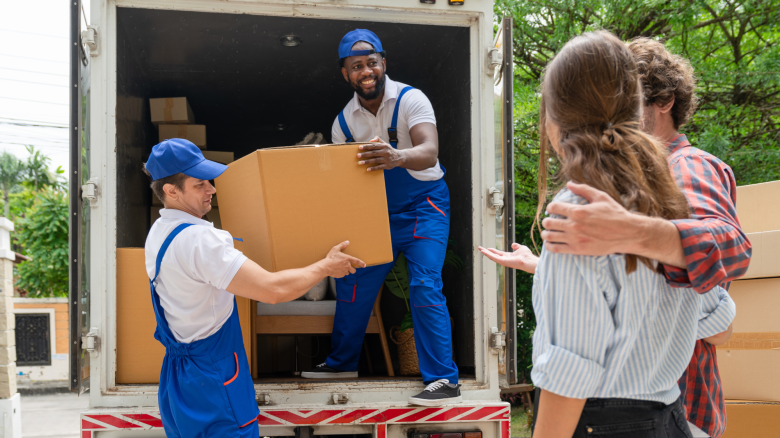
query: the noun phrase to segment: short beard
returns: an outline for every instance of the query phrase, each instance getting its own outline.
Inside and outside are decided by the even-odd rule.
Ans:
[[[383,71],[380,76],[376,78],[377,83],[373,91],[368,93],[360,87],[359,83],[350,83],[352,87],[359,96],[366,100],[373,100],[380,96],[384,89],[386,76]]]

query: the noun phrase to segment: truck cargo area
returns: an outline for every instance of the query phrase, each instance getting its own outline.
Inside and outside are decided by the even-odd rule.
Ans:
[[[117,8],[116,73],[117,248],[143,247],[151,223],[152,193],[141,166],[158,140],[158,129],[151,123],[149,98],[187,97],[198,124],[207,125],[208,151],[233,152],[236,160],[260,148],[293,145],[302,141],[309,132],[322,133],[329,143],[333,120],[353,95],[338,66],[337,48],[342,35],[356,27],[372,29],[381,39],[387,54],[387,76],[422,90],[434,105],[439,135],[439,157],[451,195],[451,249],[465,262],[461,270],[446,265],[443,272],[444,290],[452,320],[455,361],[464,379],[474,378],[475,357],[475,316],[474,308],[473,239],[471,65],[469,28],[465,27],[283,17],[126,8]],[[330,351],[329,335],[265,335],[253,333],[256,340],[256,383],[306,383],[294,374],[323,362]],[[382,316],[397,377],[389,378],[378,334],[367,334],[360,362],[360,380],[378,381],[420,379],[400,376],[396,345],[390,339],[391,329],[400,325],[407,308],[403,300],[384,290],[381,301]],[[284,46],[279,39],[292,34],[301,42],[296,46]],[[352,188],[356,204],[360,202],[360,190]],[[319,212],[311,211],[311,221],[318,221]]]

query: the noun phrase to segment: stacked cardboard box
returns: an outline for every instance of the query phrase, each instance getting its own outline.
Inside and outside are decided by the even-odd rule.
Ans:
[[[117,294],[116,298],[117,312],[117,332],[116,336],[117,348],[116,380],[117,384],[153,384],[158,382],[165,349],[154,337],[156,322],[151,300],[150,288],[146,268],[143,248],[117,248]],[[236,300],[244,345],[248,357],[254,361],[252,337],[253,329],[252,311],[254,307],[249,299],[237,296]]]
[[[737,315],[733,324],[733,335],[729,342],[718,348],[718,364],[727,405],[728,426],[725,437],[780,437],[780,319],[777,312],[780,307],[780,201],[780,181],[737,187],[737,206],[739,220],[752,245],[752,254],[750,266],[745,276],[731,284],[730,293],[737,306]]]
[[[196,125],[194,114],[186,97],[178,97],[176,98],[160,98],[150,99],[150,106],[152,122],[155,126],[158,126],[160,142],[173,138],[178,138],[187,139],[197,146],[202,149],[206,149],[207,144],[206,139],[206,129],[205,125]]]

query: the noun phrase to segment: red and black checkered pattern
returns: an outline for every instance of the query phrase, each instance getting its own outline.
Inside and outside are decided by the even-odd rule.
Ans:
[[[680,134],[668,145],[670,170],[691,206],[691,219],[673,221],[680,233],[688,270],[665,266],[666,277],[670,285],[677,287],[691,287],[701,294],[719,285],[727,289],[731,282],[746,273],[751,255],[751,244],[741,229],[736,211],[736,182],[731,168],[713,155],[691,146],[685,135]],[[717,366],[716,349],[711,344],[700,340],[696,344],[692,360],[679,382],[684,404],[689,421],[708,433],[713,438],[719,438],[725,430],[726,424],[725,404]]]

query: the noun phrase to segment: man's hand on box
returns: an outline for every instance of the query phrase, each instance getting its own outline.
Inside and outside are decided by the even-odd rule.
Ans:
[[[340,278],[356,272],[356,268],[362,268],[366,266],[364,262],[352,256],[343,253],[342,251],[349,246],[349,241],[345,241],[332,248],[324,260],[325,265],[328,272],[328,276],[336,278]]]
[[[404,159],[404,153],[394,148],[389,144],[385,143],[378,136],[370,141],[376,144],[368,145],[361,145],[359,148],[361,152],[357,154],[360,165],[368,165],[367,171],[388,170],[403,165]]]

